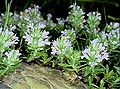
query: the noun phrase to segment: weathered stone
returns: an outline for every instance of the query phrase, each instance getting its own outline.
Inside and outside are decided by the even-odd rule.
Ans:
[[[0,83],[0,89],[12,89],[10,87],[1,82]]]
[[[42,67],[38,65],[34,64],[30,65],[24,64],[22,64],[20,68],[18,68],[15,72],[8,75],[4,77],[3,82],[4,80],[4,84],[5,84],[12,88],[13,89],[88,89],[85,85],[85,84],[80,82],[80,84],[75,85],[77,86],[73,85],[75,86],[68,84],[70,83],[66,81],[63,77],[63,75],[61,75],[60,71],[46,67]],[[1,87],[0,89],[2,89]]]

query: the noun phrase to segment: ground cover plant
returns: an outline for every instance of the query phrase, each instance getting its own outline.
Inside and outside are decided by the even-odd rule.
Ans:
[[[88,85],[90,89],[115,89],[120,88],[120,51],[119,53],[120,45],[120,24],[116,22],[114,22],[106,23],[104,29],[101,29],[99,25],[102,18],[100,13],[98,12],[91,12],[87,13],[82,10],[76,3],[70,6],[70,10],[68,14],[67,18],[56,18],[56,19],[55,23],[52,19],[52,16],[49,12],[46,18],[46,19],[42,16],[40,11],[40,7],[36,5],[33,6],[35,7],[30,7],[24,11],[17,13],[12,13],[8,10],[10,10],[10,6],[11,5],[6,3],[6,12],[1,14],[0,17],[0,76],[2,76],[17,68],[21,62],[36,63],[38,63],[49,66],[66,71],[75,72],[78,76],[82,77],[80,81],[82,81]]]

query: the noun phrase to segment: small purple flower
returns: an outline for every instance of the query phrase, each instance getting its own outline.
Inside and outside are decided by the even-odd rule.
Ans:
[[[95,66],[99,64],[95,62],[94,62],[89,62],[88,64],[92,66]]]
[[[29,23],[27,26],[28,29],[33,29],[34,27],[34,23]]]
[[[58,24],[64,26],[65,20],[60,18],[57,18]]]
[[[27,43],[28,41],[28,44],[31,44],[33,40],[33,38],[27,33],[24,34],[26,35],[22,37],[24,38]]]
[[[46,26],[45,22],[41,21],[39,24],[39,28],[44,29]]]
[[[49,14],[47,14],[47,18],[50,19],[52,18],[52,16],[49,12]]]
[[[50,33],[44,30],[42,33],[42,37],[43,39],[48,38],[48,34]]]
[[[91,40],[91,44],[96,45],[99,41],[99,39],[97,38],[95,39],[92,41]]]

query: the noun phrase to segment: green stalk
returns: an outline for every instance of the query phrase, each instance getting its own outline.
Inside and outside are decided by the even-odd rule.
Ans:
[[[4,29],[8,28],[7,27],[7,26],[9,19],[10,10],[11,4],[13,0],[10,1],[10,3],[8,3],[8,0],[5,0],[5,6],[6,10],[5,15],[5,20]]]

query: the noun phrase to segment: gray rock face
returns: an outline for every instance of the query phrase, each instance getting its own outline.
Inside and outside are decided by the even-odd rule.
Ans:
[[[1,82],[0,83],[0,89],[12,89],[10,87]]]
[[[13,89],[88,89],[85,84],[80,82],[80,83],[75,86],[76,85],[72,86],[74,85],[70,85],[70,83],[63,78],[63,75],[61,75],[60,71],[46,67],[42,67],[38,65],[34,64],[32,65],[22,64],[20,68],[15,71],[15,72],[8,75],[4,77],[3,82],[4,80],[4,84],[5,84],[12,88]],[[9,89],[11,88],[3,88],[5,89]],[[0,88],[0,89],[4,89],[2,88]]]

